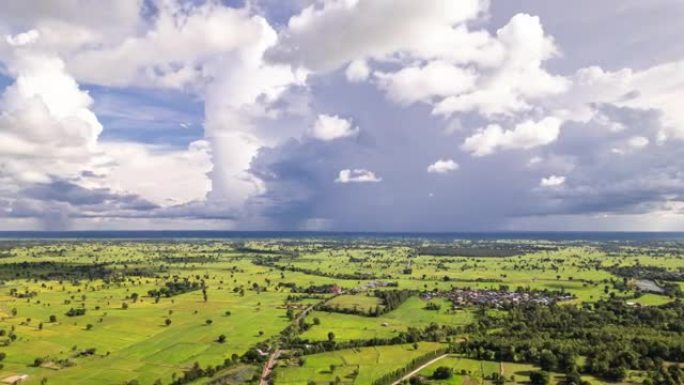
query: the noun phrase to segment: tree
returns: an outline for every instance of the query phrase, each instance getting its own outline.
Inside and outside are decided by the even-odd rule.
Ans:
[[[450,379],[453,375],[453,369],[449,367],[441,366],[434,370],[433,375],[432,373],[432,378],[436,380],[443,380]]]
[[[543,350],[540,355],[539,363],[543,371],[552,371],[556,369],[558,365],[558,360],[556,356],[552,351],[548,350]]]
[[[208,319],[205,321],[206,325],[210,325],[214,322],[210,319]]]
[[[226,339],[226,336],[223,334],[222,334],[217,338],[217,342],[220,343],[225,343]]]
[[[621,365],[619,366],[609,368],[607,372],[605,374],[606,379],[607,379],[614,382],[621,382],[627,375],[627,371],[625,367]]]
[[[334,332],[330,331],[327,336],[328,340],[328,341],[333,342],[335,340],[335,336]]]
[[[49,322],[52,323],[56,323],[57,321],[57,316],[55,315],[50,315],[49,318]]]
[[[582,382],[580,374],[576,371],[575,371],[568,373],[565,378],[565,385],[581,385]]]
[[[535,372],[531,372],[529,376],[531,385],[548,385],[550,380],[549,373],[545,371],[533,371]]]
[[[505,383],[505,377],[498,373],[493,373],[492,376],[492,383],[495,385],[504,385]]]
[[[165,324],[166,326],[170,326],[172,322],[172,320],[168,318],[166,319],[165,320]]]

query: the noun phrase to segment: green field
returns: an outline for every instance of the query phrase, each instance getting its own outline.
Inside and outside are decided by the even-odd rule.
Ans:
[[[269,355],[277,349],[283,350],[269,379],[276,384],[330,383],[371,384],[386,374],[405,368],[412,360],[440,348],[456,349],[507,329],[512,305],[495,302],[458,304],[447,295],[458,288],[473,293],[530,293],[543,296],[565,295],[561,306],[578,307],[612,300],[625,304],[630,312],[673,305],[683,283],[670,278],[684,268],[683,248],[673,244],[609,246],[593,243],[510,242],[429,244],[424,242],[283,240],[217,241],[126,241],[7,241],[0,244],[0,366],[0,380],[15,375],[28,375],[27,384],[150,384],[256,383]],[[436,366],[448,364],[456,373],[451,379],[432,383],[477,385],[501,368],[498,360],[451,356],[419,372],[428,378]],[[619,277],[617,267],[636,267],[655,269],[642,274],[669,274],[667,280],[654,280],[671,291],[665,294],[637,293],[632,277]],[[507,381],[528,382],[527,373],[539,367],[519,353],[515,361],[502,364]],[[655,340],[672,339],[653,327],[636,326],[628,331]],[[618,324],[605,326],[602,330],[619,335],[624,329]],[[645,378],[645,370],[630,369],[630,379]],[[604,381],[585,373],[592,383]],[[84,314],[67,315],[83,308]]]
[[[439,349],[442,345],[435,343],[420,343],[417,350],[410,345],[401,345],[343,350],[329,353],[317,354],[306,357],[304,365],[300,366],[295,365],[287,366],[287,361],[281,362],[284,366],[278,369],[276,379],[277,383],[290,384],[305,384],[309,379],[320,383],[332,381],[339,376],[343,383],[365,385],[370,385],[373,380],[392,370],[400,368],[405,361],[423,354]],[[330,365],[335,365],[334,371],[330,372]]]

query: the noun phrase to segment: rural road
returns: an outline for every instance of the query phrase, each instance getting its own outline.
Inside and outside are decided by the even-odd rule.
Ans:
[[[268,385],[268,379],[279,357],[282,352],[280,349],[276,349],[269,357],[268,361],[264,365],[260,379],[260,385]],[[293,322],[299,324],[304,317],[314,308],[314,305],[310,305],[295,318]]]
[[[314,305],[311,305],[304,310],[295,318],[294,322],[299,323],[314,307]]]
[[[276,349],[270,356],[263,368],[260,380],[260,385],[268,385],[267,379],[276,363],[278,358],[281,353],[281,349]]]
[[[437,357],[420,366],[411,372],[407,374],[398,380],[392,383],[392,385],[397,385],[413,376],[425,368],[438,361],[448,356],[450,354],[444,354],[442,355]]]

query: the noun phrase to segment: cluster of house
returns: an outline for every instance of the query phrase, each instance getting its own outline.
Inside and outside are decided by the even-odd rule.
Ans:
[[[445,298],[451,301],[455,307],[459,307],[469,305],[488,305],[496,307],[519,304],[534,303],[546,305],[550,305],[557,302],[574,299],[574,296],[566,293],[556,293],[541,291],[515,291],[511,292],[507,291],[495,290],[452,289],[451,291],[439,292],[427,292],[422,295],[424,299],[429,300],[433,298]]]

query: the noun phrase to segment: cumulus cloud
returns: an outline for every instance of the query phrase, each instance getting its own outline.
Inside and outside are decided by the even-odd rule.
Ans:
[[[99,46],[77,52],[69,59],[69,68],[78,78],[90,83],[118,86],[153,86],[167,88],[197,87],[205,75],[203,71],[204,64],[212,57],[241,48],[258,45],[264,28],[268,28],[264,20],[258,17],[250,17],[245,10],[220,6],[214,2],[208,2],[198,7],[185,7],[173,1],[160,2],[153,26],[142,35],[129,37],[113,44]]]
[[[566,180],[566,176],[562,176],[550,175],[552,176],[542,178],[539,185],[542,187],[556,187],[564,184]]]
[[[540,19],[526,14],[517,14],[507,24],[496,32],[496,40],[504,54],[500,63],[490,72],[480,78],[472,92],[456,93],[439,102],[435,107],[433,112],[440,115],[448,115],[458,112],[476,111],[486,116],[507,115],[532,110],[533,102],[552,95],[560,94],[568,88],[568,81],[561,76],[552,75],[542,67],[544,61],[556,55],[557,51],[553,39],[545,35]]]
[[[562,121],[554,117],[548,117],[538,121],[528,120],[518,124],[512,130],[504,130],[501,126],[494,124],[488,126],[471,136],[466,138],[461,148],[475,156],[484,156],[492,154],[498,149],[530,149],[535,147],[547,145],[553,142],[559,137]]]
[[[354,126],[352,121],[340,117],[336,115],[330,115],[320,114],[309,133],[309,135],[313,138],[324,141],[329,141],[342,138],[350,137],[358,135],[360,128]]]
[[[421,101],[429,102],[434,99],[462,93],[470,90],[474,87],[477,77],[473,71],[455,66],[442,61],[432,61],[422,67],[406,67],[394,73],[375,72],[375,75],[378,79],[380,88],[384,89],[390,99],[402,104],[409,104]]]
[[[31,30],[14,35],[7,35],[5,39],[8,44],[15,47],[20,46],[24,46],[33,43],[38,39],[40,35],[38,31],[32,28]]]
[[[593,56],[570,57],[578,45],[543,11],[543,18],[484,0],[342,0],[293,2],[256,1],[233,7],[218,1],[183,2],[178,0],[109,2],[91,0],[37,1],[0,3],[0,65],[9,82],[0,99],[0,217],[19,220],[39,218],[52,227],[74,219],[106,224],[111,218],[139,219],[148,226],[168,220],[196,219],[233,226],[345,229],[455,229],[464,223],[488,230],[512,218],[568,215],[681,213],[684,116],[677,102],[684,97],[684,71],[674,49],[666,55],[643,55],[639,65]],[[182,95],[193,105],[202,105],[203,113],[168,115],[151,105],[164,103],[169,94]],[[139,106],[135,97],[116,113],[107,97],[142,93],[151,94],[150,108]],[[112,130],[107,126],[123,114],[139,124],[134,133]],[[450,154],[457,145],[473,157],[435,160],[434,154]],[[362,196],[338,183],[362,183],[374,193]],[[646,41],[636,27],[620,41]],[[194,122],[179,137],[170,138],[181,122]],[[433,173],[449,173],[458,169],[458,178],[434,178]],[[338,115],[320,115],[315,111],[335,111]],[[151,131],[174,123],[168,131]],[[203,118],[203,133],[195,130]],[[499,178],[481,178],[496,172]],[[178,107],[170,102],[165,111]]]
[[[438,160],[432,164],[428,166],[427,171],[429,173],[445,174],[451,172],[456,171],[460,166],[454,161],[450,159],[446,159],[444,160]]]
[[[207,175],[212,169],[211,155],[209,143],[203,140],[192,142],[187,149],[171,149],[160,146],[148,145],[126,142],[116,142],[102,143],[100,146],[110,161],[101,168],[105,176],[96,180],[97,184],[103,183],[116,191],[122,191],[142,197],[160,206],[171,206],[205,199],[207,194],[211,191],[211,181]]]
[[[356,60],[373,59],[383,59],[403,53],[426,58],[433,58],[447,55],[455,60],[471,53],[466,50],[453,49],[465,40],[471,39],[481,43],[484,39],[481,35],[471,36],[462,24],[479,16],[486,8],[488,2],[479,0],[467,0],[456,2],[448,0],[428,0],[417,2],[410,0],[362,0],[356,1],[336,0],[312,4],[290,19],[281,44],[274,48],[271,54],[273,59],[297,64],[315,71],[330,71]]]
[[[368,78],[370,73],[370,69],[366,61],[362,60],[355,60],[348,65],[345,74],[348,81],[355,83],[364,81]]]
[[[349,183],[374,183],[381,182],[382,178],[376,176],[374,172],[364,169],[344,169],[339,171],[339,175],[335,180],[336,183],[340,183],[344,184]]]
[[[606,118],[599,114],[598,106],[608,104],[619,107],[660,111],[662,126],[657,134],[660,141],[671,139],[684,140],[684,114],[675,102],[684,96],[684,61],[674,61],[657,65],[640,71],[636,71],[629,68],[613,71],[607,71],[597,66],[579,69],[572,79],[572,87],[558,99],[549,101],[545,104],[552,108],[563,110],[569,118],[580,121],[586,121],[597,118]]]
[[[64,64],[59,58],[21,49],[7,64],[16,81],[5,90],[0,100],[0,160],[2,164],[2,176],[15,182],[48,182],[52,176],[69,178],[78,174],[91,163],[96,152],[96,142],[102,130],[102,126],[90,108],[92,100],[88,93],[81,90],[75,80],[65,71]]]
[[[275,103],[293,86],[302,84],[307,74],[293,71],[289,65],[266,63],[263,59],[264,52],[278,42],[277,33],[264,17],[254,14],[248,6],[232,7],[213,1],[190,4],[172,0],[149,3],[129,2],[128,6],[106,5],[92,12],[94,20],[70,14],[80,6],[79,14],[98,6],[97,1],[75,0],[63,6],[37,5],[33,15],[28,7],[7,6],[7,15],[16,15],[12,22],[29,25],[41,36],[36,40],[32,34],[14,36],[12,43],[30,42],[36,52],[50,52],[59,56],[64,64],[64,71],[77,81],[100,86],[127,88],[132,86],[156,89],[176,89],[190,93],[205,103],[204,135],[213,166],[210,170],[211,186],[208,198],[218,200],[234,208],[240,207],[248,197],[262,191],[261,182],[248,171],[251,160],[263,146],[273,145],[288,137],[289,132],[275,127],[265,131],[262,119],[281,118],[285,109]],[[207,167],[195,167],[199,175],[192,180],[202,179]],[[169,196],[169,201],[187,201],[186,196]],[[199,197],[198,189],[190,189],[187,194]],[[147,149],[140,152],[150,155],[158,151]],[[197,185],[204,191],[206,183],[202,180]],[[168,155],[172,160],[175,155],[171,151]]]

